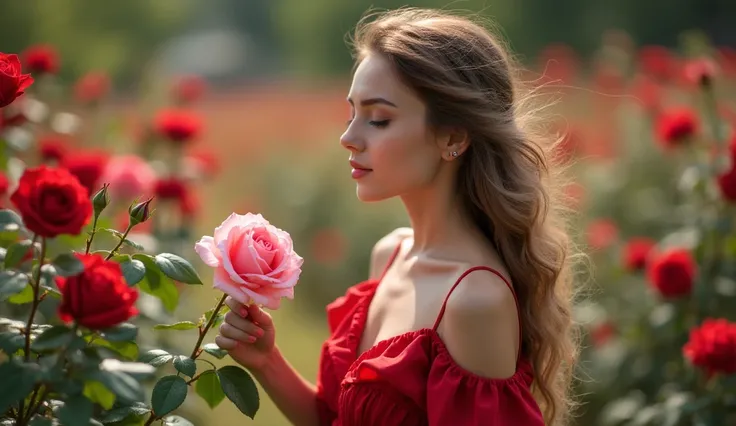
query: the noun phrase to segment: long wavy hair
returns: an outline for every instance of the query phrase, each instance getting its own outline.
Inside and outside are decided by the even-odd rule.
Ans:
[[[541,108],[533,106],[534,90],[525,90],[519,77],[521,68],[515,65],[508,51],[486,26],[469,18],[435,10],[403,8],[388,12],[370,12],[359,22],[352,40],[356,65],[369,54],[377,54],[389,60],[403,80],[428,106],[428,125],[435,127],[450,126],[464,128],[470,136],[470,147],[460,158],[457,192],[467,213],[498,251],[510,273],[520,304],[523,332],[523,349],[535,369],[533,389],[548,425],[562,425],[567,423],[574,402],[569,396],[578,346],[571,312],[573,300],[571,264],[574,246],[567,230],[562,175],[564,167],[554,160],[553,151],[558,141],[540,119]]]

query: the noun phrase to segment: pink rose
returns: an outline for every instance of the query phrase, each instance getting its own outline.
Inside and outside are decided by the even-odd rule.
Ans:
[[[143,159],[135,155],[126,155],[112,158],[108,163],[100,180],[102,182],[110,184],[109,191],[112,197],[116,198],[131,199],[137,197],[142,197],[151,194],[156,178],[155,170]]]
[[[303,260],[293,249],[293,243],[288,233],[275,227],[259,214],[240,215],[233,213],[214,231],[214,237],[204,236],[195,244],[195,249],[205,264],[215,269],[214,278],[214,286],[243,304],[256,303],[271,309],[278,309],[282,296],[293,300],[294,288],[300,276]]]

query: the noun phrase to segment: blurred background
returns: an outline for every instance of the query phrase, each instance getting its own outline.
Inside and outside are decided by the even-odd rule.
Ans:
[[[396,8],[407,4],[397,0],[132,0],[113,2],[82,0],[23,0],[0,4],[0,51],[30,55],[36,60],[34,94],[44,102],[22,106],[34,137],[5,122],[5,139],[20,151],[77,164],[78,171],[109,156],[150,155],[156,132],[171,132],[172,121],[185,127],[187,173],[198,175],[182,188],[158,189],[158,198],[175,200],[182,226],[169,241],[183,256],[192,257],[194,240],[211,232],[231,212],[259,212],[294,237],[297,251],[306,259],[296,297],[275,314],[279,345],[296,368],[311,380],[315,378],[320,347],[327,334],[324,305],[367,276],[370,249],[377,239],[407,222],[397,201],[363,205],[356,200],[345,153],[338,140],[350,111],[345,99],[350,83],[351,55],[344,39],[367,8]],[[671,149],[682,136],[695,137],[715,119],[723,121],[702,138],[728,139],[736,110],[736,2],[725,0],[555,0],[424,0],[410,5],[467,11],[493,19],[526,68],[528,80],[550,83],[545,90],[557,98],[550,130],[565,137],[562,154],[575,161],[571,169],[575,183],[567,188],[572,208],[579,214],[572,233],[589,252],[593,274],[581,274],[587,297],[575,310],[586,332],[577,392],[584,397],[578,425],[681,424],[666,417],[678,392],[662,391],[663,383],[682,372],[681,333],[670,303],[662,303],[642,272],[644,256],[629,244],[634,237],[698,248],[698,204],[690,194],[710,191],[713,184],[690,166],[698,151]],[[245,424],[276,426],[288,424],[264,394],[261,409],[252,422],[228,403],[211,410],[197,398],[187,400],[186,415],[198,425]],[[207,287],[182,289],[176,318],[193,319],[216,302],[216,293]],[[736,294],[731,258],[719,280],[718,292],[731,304]],[[76,154],[93,152],[105,156],[81,161]],[[709,110],[707,101],[716,95],[717,111]],[[660,335],[664,346],[644,345]],[[152,168],[166,168],[165,159],[152,163]],[[670,108],[679,108],[680,116],[666,115]]]

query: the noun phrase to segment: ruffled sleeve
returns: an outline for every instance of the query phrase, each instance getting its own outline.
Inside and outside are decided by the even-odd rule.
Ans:
[[[532,379],[531,366],[522,359],[515,375],[506,379],[489,379],[474,374],[457,365],[444,346],[434,345],[438,352],[430,370],[427,386],[426,405],[429,426],[457,425],[462,426],[515,426],[519,425],[532,426],[544,426],[543,415],[530,389]]]
[[[340,384],[344,377],[352,360],[352,348],[354,344],[356,323],[360,321],[361,308],[364,304],[364,300],[371,295],[376,285],[375,281],[366,281],[348,289],[344,295],[338,298],[326,307],[327,320],[331,336],[323,344],[317,380],[317,391],[316,402],[321,426],[329,426],[336,422],[340,388]]]

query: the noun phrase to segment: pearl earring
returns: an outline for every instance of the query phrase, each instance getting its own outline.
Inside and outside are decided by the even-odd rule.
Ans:
[[[451,155],[453,158],[457,158],[459,155],[457,151],[453,151],[452,150]]]

